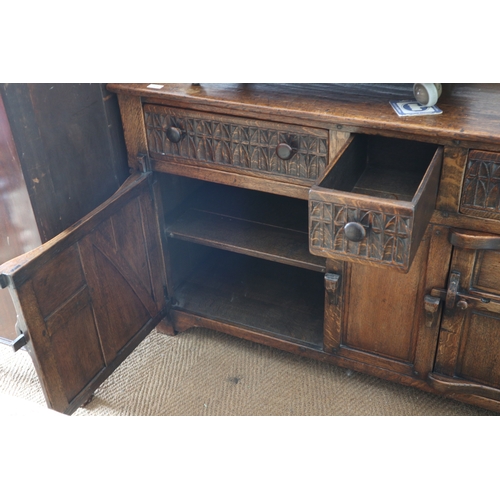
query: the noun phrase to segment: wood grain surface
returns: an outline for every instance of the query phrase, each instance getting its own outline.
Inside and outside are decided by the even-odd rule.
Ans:
[[[157,216],[150,190],[151,173],[132,177],[115,195],[112,200],[95,210],[84,219],[41,247],[0,266],[3,287],[8,281],[21,323],[21,328],[28,340],[27,348],[32,357],[49,406],[61,412],[71,413],[86,400],[103,380],[165,315],[166,307],[164,292],[165,278]]]
[[[137,170],[107,202],[41,247],[0,266],[0,286],[10,286],[49,406],[71,414],[162,319],[162,331],[171,335],[195,326],[213,328],[226,333],[496,410],[500,408],[500,365],[497,360],[498,322],[500,315],[497,171],[500,146],[500,85],[452,84],[439,101],[443,114],[400,119],[391,108],[389,100],[411,98],[411,86],[404,84],[166,84],[156,91],[143,84],[109,84],[108,91],[118,92],[130,167]],[[45,148],[32,143],[27,151],[38,168],[55,147],[20,94],[14,93],[24,106],[27,127]],[[43,118],[51,107],[41,98],[48,89],[26,87],[35,107]],[[108,175],[89,168],[89,176]],[[57,188],[54,180],[45,195]]]
[[[14,257],[31,250],[41,244],[37,226],[19,159],[1,95],[0,96],[0,265]],[[17,320],[14,306],[7,290],[0,290],[0,338],[10,341],[17,337],[15,326]]]
[[[146,84],[133,84],[108,84],[108,90],[139,96],[151,102],[158,101],[169,105],[204,110],[215,110],[238,115],[263,117],[290,123],[300,120],[313,124],[340,124],[348,131],[363,131],[370,128],[381,131],[410,134],[432,142],[437,141],[453,145],[455,141],[487,144],[491,150],[500,151],[498,123],[500,112],[500,84],[453,84],[437,105],[444,112],[440,115],[405,118],[397,117],[388,100],[413,99],[411,86],[398,84],[205,84],[198,87],[187,84],[163,84],[163,88],[158,90],[148,89]]]

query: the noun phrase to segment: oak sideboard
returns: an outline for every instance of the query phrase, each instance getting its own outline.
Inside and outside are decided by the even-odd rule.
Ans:
[[[10,290],[18,315],[16,348],[25,347],[31,355],[49,407],[64,413],[73,413],[154,328],[172,335],[198,325],[500,412],[500,84],[445,84],[438,104],[442,115],[398,117],[388,101],[411,98],[411,85],[274,84],[108,84],[108,90],[117,93],[131,174],[112,197],[66,230],[39,247],[0,266],[0,286]]]

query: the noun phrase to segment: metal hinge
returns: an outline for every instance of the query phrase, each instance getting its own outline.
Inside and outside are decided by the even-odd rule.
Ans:
[[[141,171],[144,173],[151,171],[151,165],[149,157],[147,154],[145,154],[141,153],[137,155],[137,159],[141,167]]]
[[[6,345],[13,348],[14,352],[18,351],[20,349],[26,345],[28,341],[28,339],[24,332],[20,328],[16,322],[16,333],[19,335],[13,340],[7,339],[0,337],[0,344]]]

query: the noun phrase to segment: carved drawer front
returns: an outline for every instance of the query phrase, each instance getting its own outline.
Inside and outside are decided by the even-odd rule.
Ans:
[[[442,160],[442,148],[435,145],[397,139],[360,135],[351,137],[332,163],[332,167],[319,185],[312,188],[309,195],[309,247],[312,254],[350,261],[390,266],[407,273],[434,209]]]
[[[310,185],[323,174],[328,164],[329,148],[328,131],[324,130],[211,114],[152,105],[144,105],[146,130],[150,157],[159,160],[165,160],[253,174],[276,176],[305,183]]]
[[[464,178],[460,206],[461,213],[496,219],[500,219],[500,153],[487,152],[474,150],[470,152]]]

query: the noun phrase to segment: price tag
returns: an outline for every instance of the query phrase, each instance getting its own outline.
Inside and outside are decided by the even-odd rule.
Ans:
[[[442,114],[442,110],[435,106],[426,106],[419,104],[417,101],[405,100],[403,101],[390,101],[390,103],[393,108],[398,115],[403,117],[406,116],[412,116],[433,115]]]

